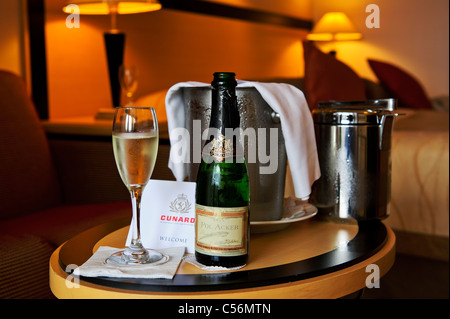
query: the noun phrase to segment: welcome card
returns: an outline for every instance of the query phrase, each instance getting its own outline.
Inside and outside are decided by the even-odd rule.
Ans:
[[[185,246],[187,253],[195,253],[195,193],[196,183],[190,182],[181,182],[161,180],[150,180],[144,190],[141,203],[141,237],[144,247],[151,249],[162,249],[172,247]],[[131,243],[131,226],[126,243],[127,246]],[[133,218],[132,223],[135,222]]]

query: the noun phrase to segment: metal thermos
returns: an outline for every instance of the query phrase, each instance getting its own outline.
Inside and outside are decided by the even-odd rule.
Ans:
[[[396,99],[381,99],[379,100],[319,103],[319,107],[313,111],[313,115],[317,147],[321,173],[321,177],[313,184],[310,202],[318,208],[319,216],[324,216],[328,218],[342,220],[354,219],[358,221],[365,221],[386,218],[389,214],[389,208],[391,188],[391,139],[394,120],[397,115],[396,111]]]
[[[241,88],[236,88],[237,101],[241,120],[240,125],[242,129],[253,128],[258,133],[256,145],[249,145],[250,139],[243,137],[245,158],[246,158],[250,183],[250,221],[273,221],[282,219],[286,169],[287,160],[284,139],[281,129],[279,116],[266,102],[255,88]],[[200,132],[195,132],[194,120],[201,120],[201,132],[209,127],[211,108],[211,87],[184,87],[183,96],[186,115],[186,127],[191,135],[191,154],[193,154],[194,139]],[[248,152],[250,148],[258,154],[260,153],[260,146],[265,148],[264,153],[269,155],[269,151],[276,152],[277,166],[274,173],[266,174],[260,169],[266,167],[271,163],[263,163],[257,155],[255,161],[249,161]],[[191,162],[188,166],[188,180],[195,183],[199,164]],[[277,130],[277,149],[271,149],[270,140],[270,128]]]

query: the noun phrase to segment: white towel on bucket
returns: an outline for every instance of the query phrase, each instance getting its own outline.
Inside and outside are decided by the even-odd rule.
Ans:
[[[260,93],[262,97],[271,108],[280,115],[280,119],[282,131],[285,141],[285,145],[295,191],[295,196],[302,199],[307,199],[311,192],[311,184],[320,177],[320,170],[315,139],[314,126],[310,110],[309,109],[303,92],[291,85],[282,83],[268,83],[244,81],[238,81],[238,88],[253,87]],[[169,89],[165,99],[169,134],[176,128],[184,128],[186,116],[184,110],[184,102],[181,88],[186,87],[209,87],[209,84],[197,82],[182,82],[176,84]],[[180,162],[176,163],[171,159],[172,154],[169,159],[169,167],[172,171],[177,181],[183,181],[187,176],[187,163]]]

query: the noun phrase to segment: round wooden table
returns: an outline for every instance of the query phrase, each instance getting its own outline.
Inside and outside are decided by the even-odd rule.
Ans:
[[[99,246],[123,247],[128,229],[129,219],[117,221],[92,228],[80,234],[59,247],[53,254],[50,261],[50,288],[57,298],[181,298],[185,299],[200,298],[250,298],[254,299],[267,298],[339,298],[353,293],[366,287],[366,280],[372,273],[374,265],[379,271],[379,277],[383,276],[392,266],[395,258],[395,235],[389,227],[378,221],[365,225],[335,223],[315,218],[291,224],[288,228],[276,232],[251,235],[250,258],[247,266],[237,271],[219,272],[209,272],[201,270],[189,263],[182,261],[173,280],[159,279],[134,279],[75,277],[65,271],[84,263]]]

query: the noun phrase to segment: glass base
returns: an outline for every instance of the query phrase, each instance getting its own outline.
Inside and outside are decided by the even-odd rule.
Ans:
[[[125,265],[130,264],[146,264],[155,263],[160,264],[164,263],[168,261],[168,257],[158,252],[153,250],[141,249],[136,250],[136,249],[127,248],[127,249],[115,253],[110,256],[107,261],[112,263]]]

